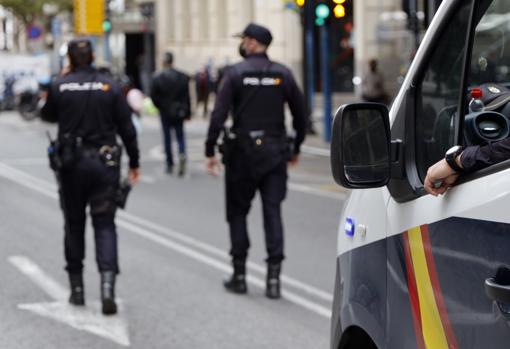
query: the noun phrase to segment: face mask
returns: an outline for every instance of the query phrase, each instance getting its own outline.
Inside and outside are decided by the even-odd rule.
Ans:
[[[241,57],[245,58],[247,54],[246,49],[244,47],[242,41],[239,46],[239,53],[241,56]]]

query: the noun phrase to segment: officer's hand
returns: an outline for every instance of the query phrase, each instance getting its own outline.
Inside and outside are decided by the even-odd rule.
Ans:
[[[128,171],[128,179],[131,185],[135,185],[139,182],[140,178],[140,172],[139,168],[130,168]]]
[[[298,165],[299,161],[299,154],[294,154],[288,162],[289,166],[294,167]]]
[[[206,169],[209,174],[215,176],[219,176],[221,169],[221,164],[218,159],[214,156],[210,157],[207,157],[206,162]]]
[[[454,184],[457,179],[459,175],[449,166],[445,159],[443,159],[428,168],[426,177],[424,181],[424,188],[426,192],[432,195],[436,196],[444,194],[447,190],[450,187]]]

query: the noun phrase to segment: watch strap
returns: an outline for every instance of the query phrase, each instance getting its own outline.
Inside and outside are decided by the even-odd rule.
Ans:
[[[458,156],[462,153],[463,149],[464,148],[459,148],[458,150],[453,153],[449,154],[446,155],[445,158],[446,161],[449,166],[456,172],[462,172],[465,170],[457,164],[456,160]]]

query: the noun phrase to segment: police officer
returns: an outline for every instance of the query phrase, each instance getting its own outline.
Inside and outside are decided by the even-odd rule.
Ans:
[[[64,214],[65,228],[65,249],[66,269],[69,274],[71,293],[69,302],[74,305],[85,305],[82,271],[85,248],[84,236],[87,204],[89,208],[95,233],[96,259],[101,277],[101,288],[102,310],[104,314],[115,314],[117,310],[114,291],[116,275],[119,271],[117,256],[117,238],[114,220],[116,209],[116,194],[119,186],[120,168],[120,147],[116,141],[116,134],[120,136],[129,156],[129,165],[128,178],[132,185],[139,181],[139,154],[136,132],[130,117],[130,110],[120,88],[109,76],[99,73],[92,65],[94,56],[91,42],[85,39],[77,39],[68,43],[68,55],[71,69],[52,83],[42,114],[44,120],[58,123],[58,146],[52,164],[56,172],[60,187],[61,206]]]
[[[435,196],[444,194],[457,180],[459,175],[473,172],[509,159],[510,159],[510,137],[499,141],[480,146],[470,146],[465,148],[459,145],[454,146],[447,151],[444,158],[433,165],[429,167],[424,183],[424,189],[429,193]]]
[[[248,235],[246,218],[257,189],[262,199],[268,270],[267,275],[266,296],[273,299],[280,297],[280,277],[281,263],[284,258],[283,233],[281,214],[281,204],[286,195],[287,162],[297,165],[300,147],[305,137],[306,121],[304,98],[289,69],[282,65],[269,60],[266,51],[272,40],[272,36],[268,28],[255,24],[249,24],[240,35],[242,40],[238,51],[245,60],[228,68],[220,84],[206,140],[206,166],[210,174],[217,175],[221,166],[215,155],[215,146],[231,108],[233,113],[233,126],[230,132],[226,132],[223,141],[223,160],[225,164],[226,214],[229,225],[231,242],[231,253],[234,271],[231,277],[224,282],[225,289],[235,293],[247,293],[245,264],[250,243]],[[286,134],[284,108],[286,101],[292,113],[295,136],[290,145]]]

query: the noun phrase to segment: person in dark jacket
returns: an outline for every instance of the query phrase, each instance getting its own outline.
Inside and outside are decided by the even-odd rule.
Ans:
[[[102,310],[104,314],[114,314],[117,310],[115,299],[115,278],[119,271],[117,252],[117,237],[114,219],[116,211],[116,196],[119,188],[121,147],[117,144],[116,135],[120,136],[129,156],[128,180],[133,184],[137,183],[140,177],[139,166],[139,152],[136,133],[131,120],[131,112],[119,87],[112,78],[99,72],[92,67],[93,55],[91,42],[84,39],[70,41],[68,48],[70,69],[52,83],[42,114],[43,121],[58,122],[58,145],[51,163],[59,181],[61,206],[64,214],[65,228],[65,249],[66,269],[69,274],[71,290],[70,303],[74,305],[85,305],[83,281],[83,262],[85,254],[85,237],[86,207],[90,205],[90,212],[95,233],[97,266],[101,275],[101,288]]]
[[[232,259],[234,274],[223,283],[227,290],[236,293],[246,293],[245,264],[250,243],[248,236],[246,219],[255,193],[259,191],[262,199],[265,235],[268,256],[267,261],[268,266],[266,296],[273,299],[280,297],[280,276],[281,264],[284,258],[283,229],[281,214],[281,204],[286,197],[287,163],[294,165],[298,163],[300,148],[305,136],[306,122],[304,98],[289,69],[278,63],[269,60],[266,51],[272,40],[272,35],[268,29],[256,24],[249,24],[241,35],[240,53],[245,59],[227,70],[221,81],[212,115],[205,146],[206,166],[209,173],[218,175],[220,164],[215,155],[215,145],[230,111],[233,113],[233,128],[223,140],[223,161],[225,165],[226,213],[230,231]],[[293,117],[293,127],[296,134],[292,142],[288,142],[286,130],[284,108],[286,102],[289,106]]]
[[[189,89],[189,77],[185,74],[173,68],[173,53],[167,52],[164,59],[164,69],[156,74],[153,79],[150,96],[155,106],[159,109],[162,127],[164,145],[166,156],[166,169],[167,173],[172,174],[174,165],[172,150],[172,145],[171,130],[174,130],[177,139],[179,151],[179,164],[178,175],[182,177],[185,173],[186,155],[186,149],[184,127],[183,122],[190,118],[191,111]]]
[[[480,146],[471,146],[464,148],[460,146],[455,146],[449,149],[446,154],[444,159],[440,160],[429,168],[424,183],[424,189],[429,193],[435,196],[444,194],[457,180],[461,174],[474,172],[506,160],[510,159],[510,137],[500,141]]]

